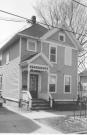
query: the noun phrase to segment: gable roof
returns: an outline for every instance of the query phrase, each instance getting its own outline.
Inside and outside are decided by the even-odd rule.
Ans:
[[[27,28],[21,31],[20,31],[17,33],[11,36],[8,40],[3,43],[1,49],[0,47],[0,51],[2,51],[8,47],[9,47],[11,43],[12,43],[21,36],[23,35],[24,37],[24,35],[30,37],[28,36],[35,38],[35,37],[39,38],[44,35],[44,34],[48,32],[48,29],[39,24],[36,23],[34,24],[31,26],[30,26]]]
[[[28,52],[27,54],[22,57],[21,61],[25,61],[30,59],[34,57],[34,56],[38,54],[39,53],[32,52]]]
[[[8,47],[16,40],[20,38],[20,36],[30,37],[43,40],[47,38],[47,37],[51,35],[57,31],[58,31],[58,28],[54,28],[50,30],[49,30],[43,26],[39,24],[36,23],[31,26],[21,31],[20,31],[12,36],[7,42],[5,42],[0,50],[1,51],[2,51]],[[82,49],[79,43],[71,32],[68,32],[68,30],[64,31],[66,32],[69,37],[70,37],[73,42],[75,46],[75,48],[76,48],[81,51]],[[60,23],[59,28],[63,29],[61,28],[66,29],[70,29],[66,26],[61,24]]]
[[[58,28],[56,28],[52,29],[45,34],[39,39],[44,40],[45,40],[49,37],[55,33],[59,30],[63,30],[71,40],[74,44],[75,48],[79,50],[80,52],[82,49],[82,47],[81,47],[79,42],[73,34],[70,29],[65,22],[65,24],[64,24],[63,22],[63,26],[61,23]]]
[[[38,58],[40,55],[46,62],[46,63],[52,67],[53,65],[46,56],[42,53],[37,53],[33,55],[26,59],[27,60],[21,61],[24,62],[31,63],[32,62]]]
[[[35,24],[28,28],[18,33],[21,34],[22,34],[30,36],[39,38],[43,36],[44,34],[48,32],[48,29],[39,24],[35,23]]]

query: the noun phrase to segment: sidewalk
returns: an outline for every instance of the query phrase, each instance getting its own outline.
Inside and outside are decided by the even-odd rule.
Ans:
[[[46,125],[46,126],[36,121],[35,119],[45,118],[52,117],[59,117],[62,115],[57,115],[49,112],[43,111],[26,111],[22,110],[17,107],[11,106],[7,106],[9,105],[4,104],[4,107],[8,108],[7,109],[19,114],[20,115],[25,117],[29,119],[30,119],[41,127],[39,130],[37,130],[31,134],[35,133],[33,134],[37,133],[35,134],[40,133],[44,133],[42,134],[46,133],[44,134],[51,134],[49,133],[54,134],[62,134],[62,133],[54,129],[53,129]]]

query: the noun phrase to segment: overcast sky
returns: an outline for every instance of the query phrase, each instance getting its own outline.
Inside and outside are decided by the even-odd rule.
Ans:
[[[36,15],[35,11],[33,7],[35,4],[37,0],[0,0],[0,10],[8,11],[9,12],[20,15],[21,16],[25,17],[30,19],[32,15]],[[4,21],[0,20],[0,42],[1,43],[8,38],[10,35],[16,32],[20,29],[26,25],[26,23],[20,22],[21,23],[16,22]],[[17,20],[20,18],[16,18],[14,17],[0,12],[0,18],[3,18],[1,17],[6,18],[17,19]],[[0,48],[1,46],[1,44],[0,44]]]

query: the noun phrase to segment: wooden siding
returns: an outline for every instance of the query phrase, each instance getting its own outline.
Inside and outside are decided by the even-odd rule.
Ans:
[[[38,65],[43,65],[48,66],[48,64],[40,55],[39,57],[32,61],[31,63]]]
[[[63,62],[64,62],[63,58],[64,60],[64,54],[63,53],[59,56],[61,56],[61,59],[58,60],[61,62],[60,64],[58,63],[59,68],[57,70],[56,66],[50,70],[52,73],[56,73],[57,75],[57,79],[58,77],[57,82],[57,93],[56,94],[52,94],[55,99],[58,100],[56,99],[61,100],[73,100],[73,96],[75,98],[77,98],[77,90],[78,92],[77,87],[77,51],[76,50],[72,50],[72,66],[65,66]],[[65,93],[64,92],[64,75],[71,75],[72,76],[72,80],[71,91],[69,94]],[[60,65],[62,66],[59,66]]]
[[[49,43],[43,42],[42,43],[42,53],[45,54],[46,57],[49,58]]]
[[[19,64],[20,58],[19,57],[11,61],[8,65],[4,65],[3,68],[3,96],[7,98],[12,98],[17,100],[18,98],[19,100]]]
[[[6,64],[6,56],[8,52],[9,54],[9,59],[10,61],[13,60],[19,56],[19,40],[16,41],[7,49],[2,52],[2,65]]]
[[[22,36],[21,41],[21,57],[23,57],[23,56],[28,54],[29,52],[29,50],[27,50],[27,40],[29,40],[29,39],[36,42],[36,49],[37,51],[35,52],[39,52],[37,53],[41,52],[41,42],[30,38],[23,38]]]
[[[56,74],[57,76],[57,93],[53,93],[52,95],[54,99],[59,100],[73,100],[73,95],[76,99],[77,97],[77,53],[78,55],[77,50],[72,49],[72,66],[68,66],[64,64],[64,56],[65,58],[64,53],[65,55],[64,51],[65,53],[65,47],[58,46],[57,49],[57,64],[53,64],[53,66],[54,67],[50,68],[50,73]],[[72,89],[70,94],[65,94],[64,91],[64,75],[71,75],[72,77],[72,86],[71,90]],[[49,44],[45,43],[44,43],[42,47],[42,51],[49,59]]]
[[[58,31],[58,32],[57,32],[48,38],[47,37],[47,41],[50,41],[58,43],[62,45],[63,47],[63,45],[72,47],[76,48],[75,47],[71,40],[67,35],[65,32],[62,32],[64,35],[65,33],[65,42],[63,42],[59,41],[59,32],[62,33],[60,32],[62,31]]]
[[[48,100],[48,73],[46,72],[41,72],[41,89],[38,94],[39,94],[39,98],[45,99]]]

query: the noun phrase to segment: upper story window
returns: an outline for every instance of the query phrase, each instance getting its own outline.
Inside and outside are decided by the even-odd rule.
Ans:
[[[72,48],[68,47],[65,47],[65,62],[64,60],[65,63],[63,64],[70,66],[72,66]]]
[[[53,46],[50,46],[50,48],[49,57],[51,62],[56,63],[57,61],[57,47]]]
[[[70,93],[71,91],[71,76],[69,75],[65,75],[64,78],[64,93]]]
[[[32,51],[36,52],[36,42],[32,40],[28,40],[27,43],[27,49],[28,51]]]
[[[6,56],[6,64],[10,63],[9,62],[9,53],[7,53]]]
[[[55,74],[51,74],[49,77],[49,92],[53,93],[56,92],[57,79],[57,76]]]
[[[59,40],[59,41],[64,42],[65,42],[65,34],[63,33],[59,33],[59,38],[58,36]]]

